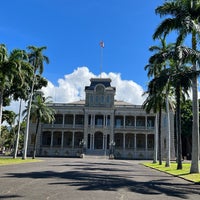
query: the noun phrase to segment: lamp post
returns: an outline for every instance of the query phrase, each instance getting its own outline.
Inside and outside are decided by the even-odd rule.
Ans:
[[[110,159],[114,159],[114,151],[115,143],[112,139],[110,143],[109,142],[110,148],[110,153],[109,157]]]
[[[86,143],[84,139],[82,139],[79,143],[80,149],[81,147],[81,152],[80,157],[83,158],[84,156],[85,151],[85,147]]]

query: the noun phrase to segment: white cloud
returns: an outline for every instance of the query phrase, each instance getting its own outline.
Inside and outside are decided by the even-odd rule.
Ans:
[[[90,70],[86,67],[79,67],[73,71],[71,74],[67,74],[63,77],[65,78],[60,78],[58,81],[58,86],[53,85],[49,80],[48,85],[47,87],[42,89],[43,93],[44,91],[45,96],[51,96],[53,101],[53,102],[57,102],[66,103],[85,99],[85,91],[84,93],[85,86],[89,86],[90,84],[90,79],[100,77],[100,75],[96,75],[89,71]],[[112,81],[111,84],[114,87],[116,87],[116,94],[115,99],[117,100],[121,100],[137,105],[141,105],[146,97],[142,96],[142,95],[144,91],[142,87],[133,81],[131,80],[122,80],[121,78],[121,74],[119,73],[115,73],[111,72],[107,74],[102,72],[101,77],[104,78],[111,78]],[[11,106],[5,108],[11,110],[12,110],[17,113],[18,113],[19,106],[19,102],[13,102],[12,101]],[[25,104],[23,101],[23,109],[25,108]],[[192,97],[192,92],[190,92],[190,97]],[[200,92],[199,94],[199,99],[200,97]]]
[[[73,71],[75,72],[65,75],[64,78],[60,78],[58,81],[58,86],[54,86],[50,81],[46,88],[43,88],[43,92],[44,92],[46,96],[50,96],[52,97],[54,102],[70,102],[77,101],[81,99],[85,99],[85,91],[84,93],[85,86],[89,86],[90,84],[90,79],[93,78],[100,77],[89,71],[90,70],[86,67],[80,67]],[[134,104],[142,104],[144,99],[142,95],[144,91],[142,87],[136,83],[130,80],[123,80],[121,79],[121,75],[118,73],[112,73],[112,72],[108,74],[104,73],[100,74],[102,78],[111,78],[112,81],[111,84],[114,87],[116,87],[116,94],[115,99],[117,100],[121,100]]]
[[[77,67],[79,68],[75,69],[73,73],[65,75],[64,78],[60,78],[58,81],[58,86],[53,85],[49,80],[48,85],[48,86],[44,88],[42,88],[43,93],[44,91],[45,96],[51,96],[53,101],[53,102],[57,102],[66,103],[85,99],[85,86],[89,86],[90,84],[90,79],[100,77],[98,74],[98,76],[89,71],[90,70],[86,67]],[[102,78],[111,78],[111,85],[116,88],[116,94],[115,99],[117,100],[121,100],[134,104],[139,105],[143,103],[144,99],[142,95],[144,91],[142,87],[136,83],[130,80],[123,80],[121,79],[121,75],[120,73],[116,73],[110,72],[109,74],[103,73],[101,75]],[[16,113],[18,113],[19,107],[19,102],[13,102],[12,101],[11,106],[5,108],[5,109],[12,110]],[[22,110],[25,108],[25,104],[23,101]]]

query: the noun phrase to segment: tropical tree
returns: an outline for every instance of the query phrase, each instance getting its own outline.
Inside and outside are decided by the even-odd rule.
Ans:
[[[22,83],[20,84],[12,84],[7,95],[6,93],[5,96],[11,96],[13,101],[19,101],[19,108],[17,124],[18,124],[17,126],[18,128],[15,143],[15,148],[13,156],[13,158],[16,158],[17,156],[19,144],[21,129],[21,115],[22,101],[27,101],[28,97],[28,95],[30,92],[30,87],[32,78],[34,74],[33,73],[33,69],[31,65],[26,61],[29,59],[27,59],[23,62],[21,62],[21,65],[20,76],[14,76],[13,83]],[[28,56],[25,57],[28,58]]]
[[[5,45],[4,44],[0,44],[0,125],[2,121],[2,112],[4,103],[5,96],[9,96],[12,95],[12,91],[10,90],[13,84],[14,78],[17,77],[18,77],[18,82],[15,82],[16,85],[22,85],[23,80],[23,76],[21,76],[21,65],[27,61],[27,55],[25,51],[17,49],[15,49],[9,54],[7,49]],[[1,132],[0,134],[1,136]]]
[[[155,78],[148,83],[148,90],[143,94],[148,95],[146,99],[143,104],[143,108],[147,111],[148,114],[151,111],[155,112],[153,113],[158,113],[158,155],[159,165],[162,165],[162,153],[161,148],[162,150],[161,139],[161,124],[162,114],[162,110],[165,104],[164,102],[165,100],[164,95],[162,92],[162,91],[155,82]],[[156,162],[156,160],[153,161]],[[157,142],[156,140],[155,142]]]
[[[43,51],[46,50],[46,47],[42,47],[28,46],[29,53],[28,54],[29,58],[29,62],[32,66],[34,71],[34,76],[32,80],[31,79],[31,84],[30,86],[31,90],[29,96],[28,104],[27,115],[26,131],[24,139],[24,146],[23,157],[21,158],[26,159],[27,157],[27,148],[28,144],[29,128],[30,118],[32,99],[34,91],[34,88],[37,77],[37,75],[41,75],[43,72],[44,66],[44,62],[49,63],[49,60],[47,56],[43,55]]]
[[[165,1],[163,5],[156,8],[156,14],[158,14],[162,17],[164,16],[165,18],[157,28],[153,36],[154,39],[159,37],[164,34],[168,34],[174,30],[178,31],[177,42],[178,44],[189,35],[191,35],[191,45],[193,50],[197,50],[197,37],[200,32],[200,0],[171,0],[169,1]],[[193,110],[193,118],[192,147],[192,159],[190,173],[199,173],[199,112],[198,94],[197,81],[197,75],[195,75],[192,80]],[[193,59],[192,67],[193,71],[197,71],[197,61]]]
[[[33,95],[33,99],[31,107],[31,112],[30,119],[32,119],[36,120],[36,130],[34,136],[34,142],[33,147],[34,145],[32,158],[34,159],[36,155],[36,151],[37,139],[38,130],[40,122],[49,123],[50,123],[53,121],[54,121],[55,110],[51,107],[49,105],[51,102],[52,104],[51,97],[47,97],[45,98],[43,93],[38,91]],[[27,110],[26,110],[22,113],[27,113]]]
[[[191,159],[192,145],[192,111],[192,102],[189,98],[181,103],[181,119],[182,139],[182,146],[183,151],[182,153],[184,158],[185,156],[187,159]]]
[[[189,48],[182,46],[177,46],[160,55],[163,59],[171,61],[170,62],[170,68],[167,68],[161,71],[160,75],[155,79],[156,83],[159,87],[164,89],[168,87],[167,91],[169,91],[169,88],[174,88],[172,91],[174,90],[174,94],[176,98],[176,127],[178,138],[178,150],[177,165],[177,169],[182,169],[182,154],[181,133],[181,116],[180,103],[183,96],[181,95],[186,94],[188,94],[188,90],[190,89],[193,77],[199,74],[199,71],[195,71],[185,64],[191,62],[195,59],[197,59],[200,55],[200,53]]]
[[[148,113],[152,108],[154,112],[155,113],[159,112],[158,118],[159,123],[158,128],[158,140],[159,164],[162,164],[162,155],[161,148],[162,150],[161,144],[162,146],[161,137],[161,122],[162,110],[166,105],[167,115],[168,116],[169,116],[169,103],[168,92],[163,89],[160,92],[160,88],[154,88],[155,86],[155,82],[153,82],[157,79],[155,79],[150,82],[148,86],[148,91],[144,94],[149,94],[149,95],[143,105],[143,106],[146,110]],[[152,52],[156,52],[149,59],[149,64],[145,66],[145,70],[149,71],[147,73],[149,78],[155,78],[159,76],[161,71],[166,68],[167,64],[167,60],[163,59],[163,55],[167,53],[174,45],[172,44],[166,44],[165,36],[160,38],[159,37],[160,45],[158,46],[152,46],[148,49]],[[167,145],[168,149],[167,150],[167,159],[166,166],[170,166],[170,135],[168,138]],[[168,128],[170,131],[170,122],[169,117],[168,118]]]

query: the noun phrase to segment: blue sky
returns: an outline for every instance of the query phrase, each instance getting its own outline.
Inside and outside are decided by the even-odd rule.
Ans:
[[[147,63],[150,55],[148,48],[156,43],[152,39],[152,35],[160,20],[159,16],[155,16],[155,8],[163,3],[163,0],[5,0],[1,0],[0,25],[0,43],[6,44],[8,49],[18,48],[25,49],[28,45],[41,46],[47,46],[45,53],[50,58],[50,64],[45,67],[44,76],[54,84],[57,85],[57,80],[72,72],[78,67],[87,66],[91,72],[97,75],[100,73],[100,49],[99,42],[103,39],[105,46],[103,53],[103,62],[102,71],[106,73],[114,72],[115,73],[120,73],[123,80],[131,80],[144,87],[148,81],[144,67]]]

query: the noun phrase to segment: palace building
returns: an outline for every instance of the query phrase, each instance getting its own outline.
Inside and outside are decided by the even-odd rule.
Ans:
[[[115,100],[116,88],[111,86],[111,79],[107,78],[92,78],[90,85],[85,87],[85,100],[69,103],[53,103],[49,106],[53,107],[56,111],[55,120],[52,124],[40,124],[37,139],[37,156],[51,156],[74,157],[83,155],[110,156],[120,159],[153,159],[158,145],[157,124],[156,115],[152,113],[147,114],[141,105],[135,105],[122,101]],[[165,158],[166,148],[167,124],[166,115],[163,115],[162,124],[162,141],[163,155]],[[33,151],[34,136],[36,128],[36,125],[33,121],[30,125],[29,148],[28,150],[29,154]],[[174,131],[173,120],[171,120],[171,136],[171,145],[174,144]],[[171,147],[171,153],[174,157],[174,148],[173,145]],[[173,119],[173,114],[171,113],[171,119]]]

